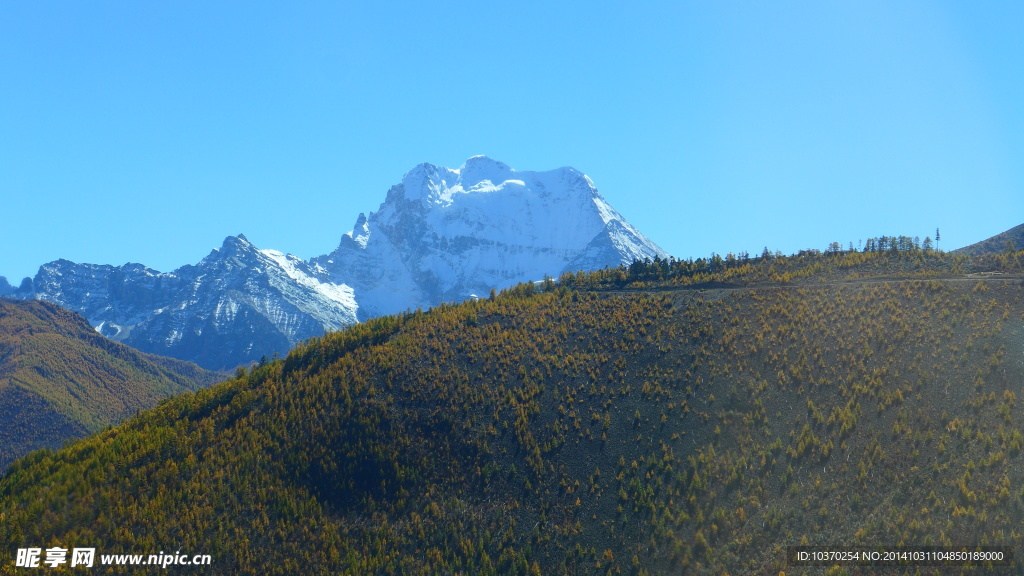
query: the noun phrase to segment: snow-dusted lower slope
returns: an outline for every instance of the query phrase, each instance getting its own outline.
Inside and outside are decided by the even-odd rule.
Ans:
[[[478,155],[456,170],[423,163],[407,173],[399,184],[391,188],[379,210],[367,216],[360,215],[353,230],[343,237],[339,248],[312,261],[329,272],[333,280],[354,287],[362,318],[448,301],[458,301],[523,281],[542,279],[545,275],[556,276],[565,271],[588,270],[630,263],[634,260],[668,255],[623,219],[601,196],[587,175],[569,167],[543,172],[517,171],[500,162]]]

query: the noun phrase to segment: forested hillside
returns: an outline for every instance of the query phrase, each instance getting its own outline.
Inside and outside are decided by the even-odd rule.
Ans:
[[[144,409],[155,406],[160,399],[211,384],[221,378],[219,374],[203,370],[191,363],[150,355],[111,341],[97,333],[82,316],[46,302],[0,299],[0,471],[15,458],[41,447],[59,448],[66,440],[98,431]]]
[[[780,574],[804,573],[786,564],[783,546],[799,544],[1024,545],[1024,419],[1024,290],[1021,251],[978,259],[923,250],[912,245],[882,250],[714,258],[692,262],[660,261],[519,286],[487,299],[375,320],[301,344],[285,358],[244,370],[227,382],[170,399],[118,426],[56,451],[37,452],[12,464],[0,484],[0,570],[15,574],[13,551],[28,546],[94,547],[105,553],[154,553],[161,549],[213,555],[210,574]],[[920,573],[956,573],[947,569],[921,568]]]
[[[1004,232],[977,243],[958,249],[954,252],[967,254],[973,256],[1011,252],[1024,248],[1024,223]]]

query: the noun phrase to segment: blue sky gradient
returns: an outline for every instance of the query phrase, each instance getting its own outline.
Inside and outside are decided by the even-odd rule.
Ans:
[[[420,161],[456,167],[472,155],[485,154],[525,171],[571,165],[590,175],[610,204],[667,251],[682,258],[768,247],[788,252],[885,234],[930,235],[941,226],[943,248],[956,249],[1024,222],[1024,8],[1020,2],[864,2],[463,2],[401,3],[305,2],[297,6],[265,2],[9,2],[0,8],[0,274],[15,282],[57,257],[96,263],[140,262],[163,271],[198,261],[230,234],[243,233],[258,246],[309,257],[331,251],[359,213],[375,210],[391,185]]]

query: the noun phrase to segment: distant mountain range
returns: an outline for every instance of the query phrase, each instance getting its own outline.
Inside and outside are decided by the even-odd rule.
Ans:
[[[487,295],[491,290],[576,270],[592,270],[668,255],[612,209],[585,174],[569,167],[542,172],[518,171],[485,156],[476,156],[456,170],[420,163],[391,188],[377,212],[361,215],[333,252],[306,261],[277,251],[257,248],[242,235],[232,236],[199,263],[163,273],[134,262],[120,266],[73,263],[62,259],[42,265],[34,279],[16,288],[0,277],[0,295],[50,301],[83,314],[99,333],[147,352],[193,361],[206,368],[225,369],[287,351],[296,342],[376,316]]]
[[[59,448],[67,439],[84,436],[157,404],[160,399],[208,385],[220,379],[223,375],[204,370],[192,363],[146,354],[98,335],[83,316],[48,302],[0,299],[0,472],[12,460],[40,447]]]

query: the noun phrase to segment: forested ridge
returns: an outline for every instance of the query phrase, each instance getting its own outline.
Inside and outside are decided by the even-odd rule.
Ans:
[[[973,256],[1011,252],[1020,249],[1024,248],[1024,223],[1004,232],[977,243],[955,250],[956,253],[961,253]]]
[[[61,446],[67,439],[86,435],[118,422],[140,410],[155,406],[160,399],[213,383],[224,376],[200,368],[191,363],[145,354],[101,336],[80,315],[47,302],[0,299],[0,471],[12,460],[36,448]]]
[[[0,570],[15,574],[13,551],[26,546],[94,547],[108,553],[146,553],[171,549],[214,556],[208,573],[259,574],[724,574],[803,574],[786,563],[782,547],[793,544],[1013,545],[1024,551],[1024,437],[1019,403],[1024,401],[1024,290],[1020,279],[1022,251],[972,258],[910,246],[905,249],[808,251],[798,255],[730,256],[689,261],[658,261],[521,285],[486,299],[372,320],[301,344],[285,358],[239,370],[234,379],[173,398],[118,425],[57,451],[38,451],[12,464],[0,483]],[[949,569],[919,568],[920,573],[951,573]]]

